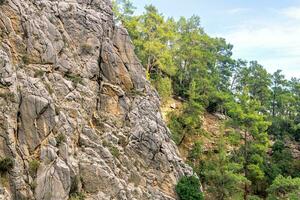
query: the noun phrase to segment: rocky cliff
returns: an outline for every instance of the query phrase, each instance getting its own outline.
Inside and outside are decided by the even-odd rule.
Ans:
[[[159,97],[145,78],[143,69],[135,55],[131,42],[126,30],[114,25],[111,0],[0,0],[0,156],[2,160],[13,160],[13,167],[1,173],[0,199],[10,199],[65,200],[75,194],[84,194],[85,199],[102,200],[110,199],[123,200],[155,200],[176,199],[174,187],[179,177],[185,174],[191,174],[191,169],[184,164],[178,155],[176,146],[170,139],[170,133],[162,119],[159,106]]]

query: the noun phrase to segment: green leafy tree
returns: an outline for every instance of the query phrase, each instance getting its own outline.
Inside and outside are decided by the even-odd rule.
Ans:
[[[206,189],[214,199],[219,200],[232,199],[230,198],[240,199],[243,197],[244,185],[249,182],[244,176],[242,172],[243,167],[241,164],[233,162],[231,159],[231,155],[228,155],[226,146],[223,140],[221,139],[218,146],[217,152],[216,154],[212,152],[207,156],[202,167],[204,178],[204,185]]]
[[[279,175],[273,182],[271,186],[268,189],[269,194],[270,194],[268,198],[270,200],[295,200],[299,199],[300,193],[300,178],[283,177],[282,175]]]
[[[177,20],[171,18],[167,19],[152,5],[146,6],[143,14],[137,15],[133,14],[135,9],[130,0],[114,0],[115,19],[117,24],[126,27],[135,47],[136,53],[144,67],[148,78],[157,90],[164,104],[173,94],[183,101],[182,108],[169,114],[168,124],[172,132],[173,139],[179,146],[183,143],[186,137],[203,133],[202,126],[202,118],[205,112],[213,113],[217,112],[227,115],[230,127],[234,129],[222,144],[221,140],[216,153],[211,153],[212,158],[205,161],[206,156],[200,143],[196,142],[188,155],[189,161],[209,190],[216,195],[215,199],[225,199],[234,194],[240,195],[242,191],[244,199],[253,199],[266,198],[268,188],[279,174],[295,177],[300,176],[300,162],[294,159],[288,147],[279,142],[289,140],[293,143],[300,140],[300,80],[296,78],[287,81],[280,69],[271,76],[265,68],[256,61],[247,62],[241,59],[236,60],[232,58],[232,46],[221,38],[214,38],[205,33],[202,27],[198,15],[187,18],[182,17]],[[269,138],[276,142],[270,149],[269,144]],[[233,149],[227,149],[226,142],[231,142]],[[274,192],[270,188],[269,192],[274,196]]]
[[[176,68],[172,58],[173,57],[172,50],[172,44],[176,36],[174,29],[175,25],[172,20],[165,20],[163,16],[158,11],[154,6],[150,5],[145,7],[145,13],[138,18],[138,24],[136,29],[140,31],[140,34],[133,38],[133,42],[135,45],[137,54],[139,57],[149,76],[152,74],[157,75],[155,74],[164,73],[170,76],[176,74]]]
[[[267,72],[265,68],[256,61],[252,61],[249,63],[249,67],[243,68],[239,71],[241,75],[239,77],[237,89],[241,92],[246,86],[248,89],[248,91],[251,97],[252,98],[257,100],[261,102],[262,107],[261,108],[264,113],[266,113],[269,106],[269,101],[271,94],[270,85],[271,87],[271,75]]]
[[[245,89],[241,94],[237,96],[238,100],[238,103],[232,102],[228,103],[229,117],[231,115],[232,125],[240,129],[240,133],[242,137],[242,144],[240,148],[240,151],[236,158],[237,162],[243,165],[244,176],[251,181],[252,186],[254,186],[258,186],[260,182],[264,179],[263,163],[264,159],[267,155],[268,146],[269,142],[268,137],[266,130],[270,124],[266,119],[266,116],[260,114],[260,103],[256,99],[252,99],[247,89]],[[249,185],[245,183],[244,188],[244,199],[247,199],[249,194],[251,191]],[[255,193],[256,188],[252,187]]]
[[[133,15],[136,8],[134,7],[132,2],[129,0],[113,0],[113,9],[116,21],[121,23],[125,25],[127,25],[133,19]]]
[[[280,111],[280,106],[282,102],[280,97],[284,94],[285,87],[287,86],[287,82],[283,75],[281,73],[283,72],[280,70],[278,70],[273,74],[272,79],[272,116],[275,117],[278,113],[279,109]]]
[[[156,79],[153,84],[157,90],[161,98],[163,104],[167,102],[172,96],[173,89],[172,88],[172,80],[168,77],[160,77]]]
[[[184,176],[179,180],[179,181],[177,185],[176,186],[176,191],[180,199],[181,200],[204,200],[203,194],[200,189],[200,184],[199,179],[194,176],[188,176],[190,177]]]

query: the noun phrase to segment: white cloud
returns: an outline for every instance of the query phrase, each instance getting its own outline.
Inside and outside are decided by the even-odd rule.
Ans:
[[[247,8],[232,8],[234,9],[230,9],[225,12],[228,14],[234,15],[237,14],[241,14],[246,12],[250,10]]]
[[[299,67],[297,69],[297,67],[298,66],[300,66],[300,62],[299,58],[294,58],[286,57],[288,58],[282,57],[277,57],[279,58],[274,58],[262,59],[260,63],[266,67],[268,71],[272,73],[276,71],[277,69],[281,69],[287,78],[295,77],[300,78],[300,72]],[[291,67],[295,65],[296,67]]]
[[[286,8],[282,10],[281,9],[281,13],[285,15],[287,17],[294,19],[300,20],[300,7],[290,7]]]
[[[249,60],[258,60],[258,62],[262,64],[271,72],[272,72],[279,68],[282,68],[288,78],[292,77],[296,77],[300,78],[300,21],[294,19],[299,18],[300,20],[300,9],[293,8],[287,8],[280,11],[274,20],[262,20],[254,22],[252,21],[244,22],[238,26],[231,29],[229,32],[218,35],[218,36],[225,37],[228,42],[234,45],[234,56],[237,58],[241,58]],[[288,20],[283,17],[288,16],[293,19]]]

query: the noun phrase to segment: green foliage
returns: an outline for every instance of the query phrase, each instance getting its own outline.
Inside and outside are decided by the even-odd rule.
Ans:
[[[268,199],[273,200],[294,199],[296,200],[300,195],[300,178],[283,177],[282,175],[279,175],[273,182],[271,186],[268,189],[268,191],[270,195]]]
[[[172,133],[172,138],[178,146],[183,143],[186,137],[203,134],[202,123],[202,117],[205,112],[226,114],[226,126],[232,130],[226,132],[225,142],[221,141],[216,152],[203,153],[201,144],[196,142],[188,155],[188,160],[201,178],[209,193],[213,194],[215,199],[224,199],[228,198],[237,199],[245,198],[252,199],[265,199],[267,195],[267,189],[278,175],[300,177],[300,162],[294,159],[289,149],[279,141],[293,140],[291,142],[300,141],[300,80],[295,78],[286,80],[281,71],[277,71],[273,74],[269,74],[264,67],[256,61],[235,60],[232,56],[233,45],[229,44],[222,38],[213,38],[206,34],[201,26],[199,16],[194,16],[187,18],[182,17],[177,20],[170,18],[166,18],[152,5],[145,7],[145,13],[138,15],[134,15],[134,7],[130,0],[114,0],[115,19],[127,28],[133,42],[135,50],[145,69],[147,77],[155,87],[164,102],[173,95],[182,98],[183,104],[181,109],[168,113],[168,125]],[[226,143],[230,143],[232,149],[227,149]],[[276,141],[271,149],[270,140]]]
[[[166,77],[160,77],[153,81],[153,83],[159,94],[162,100],[162,103],[166,103],[170,98],[172,95],[172,82],[170,78]]]
[[[191,160],[195,160],[199,158],[199,157],[203,152],[203,146],[202,142],[198,141],[197,140],[193,146],[192,150],[189,152],[188,159]]]
[[[180,199],[181,200],[204,200],[204,197],[201,191],[200,190],[200,183],[198,179],[194,176],[189,176],[191,177],[183,176],[179,181],[176,186],[176,191]]]
[[[79,75],[75,75],[70,73],[66,73],[65,76],[66,78],[73,82],[73,83],[75,87],[79,84],[83,84],[83,78]]]
[[[277,138],[283,138],[288,135],[291,131],[292,127],[292,122],[288,120],[284,119],[280,117],[274,117],[272,121],[272,125],[269,127],[268,132],[273,135]]]
[[[77,192],[72,194],[71,193],[69,200],[84,200],[85,198],[85,194],[81,192]]]
[[[263,199],[255,195],[250,195],[248,198],[248,200],[261,200]]]
[[[70,196],[69,200],[84,200],[85,198],[85,194],[81,192],[80,191],[79,185],[80,181],[80,177],[78,175],[74,175],[76,176],[71,177],[71,185],[69,195]]]
[[[36,78],[41,77],[46,73],[42,70],[37,70],[34,74],[35,79]]]
[[[113,0],[113,9],[115,16],[115,20],[118,22],[125,23],[125,25],[129,25],[126,23],[129,23],[131,19],[132,21],[132,16],[134,13],[135,8],[130,0]]]
[[[267,156],[268,147],[269,141],[268,136],[266,132],[270,123],[266,120],[266,116],[260,113],[261,107],[259,100],[251,98],[251,93],[250,95],[246,87],[237,97],[237,102],[230,102],[226,105],[228,113],[231,118],[232,126],[236,126],[240,131],[242,143],[240,146],[238,154],[235,155],[236,162],[241,164],[243,168],[244,175],[251,183],[252,188],[255,194],[262,193],[261,189],[264,187],[256,187],[264,184],[265,180],[264,161]],[[244,193],[247,197],[249,185],[245,183],[245,189]]]
[[[102,143],[103,145],[103,146],[108,148],[112,155],[117,158],[120,156],[120,153],[118,148],[114,146],[110,143],[105,140],[104,139]]]
[[[34,181],[29,184],[32,191],[34,191],[37,186],[37,182],[35,181]]]
[[[69,193],[71,197],[74,196],[76,197],[77,193],[78,195],[79,190],[78,186],[79,182],[80,181],[78,176],[77,175],[73,177],[71,177],[71,184],[70,191]]]
[[[268,99],[270,98],[271,92],[269,88],[270,88],[271,84],[271,76],[266,70],[266,69],[255,61],[251,61],[249,67],[247,68],[243,68],[241,71],[239,83],[238,88],[239,90],[243,90],[246,86],[248,89],[248,91],[251,97],[257,100],[259,100],[264,109],[266,109],[268,105],[267,104]]]
[[[170,112],[168,115],[169,120],[168,122],[168,126],[170,129],[172,133],[172,138],[174,142],[178,145],[181,141],[184,135],[184,123],[183,119],[181,115],[175,112]]]
[[[181,144],[186,136],[187,135],[193,135],[200,134],[202,131],[201,124],[202,126],[201,116],[202,112],[202,108],[201,104],[196,102],[192,100],[188,101],[190,102],[186,102],[183,106],[183,108],[179,113],[173,112],[172,112],[168,115],[169,117],[169,121],[168,125],[172,132],[172,137],[176,144],[179,145]]]
[[[62,133],[58,134],[55,138],[57,143],[57,146],[61,146],[59,145],[63,143],[66,142],[66,136]]]
[[[3,5],[4,4],[6,0],[0,0],[0,5]]]
[[[280,169],[280,174],[285,175],[292,174],[288,171],[292,170],[292,166],[293,158],[292,154],[289,148],[286,148],[283,142],[279,140],[273,144],[272,149],[273,152],[271,157],[274,164],[275,165]]]
[[[233,98],[231,94],[227,92],[216,92],[218,91],[211,93],[210,96],[208,105],[206,108],[206,110],[210,113],[221,113],[225,114],[227,112],[226,107],[226,103],[234,101],[233,100]]]
[[[203,162],[205,163],[201,167],[202,171],[200,175],[203,179],[203,183],[207,189],[210,195],[215,199],[228,199],[232,197],[237,199],[241,199],[243,195],[244,185],[250,182],[245,178],[243,172],[242,174],[243,165],[235,162],[231,159],[231,156],[226,154],[226,146],[222,138],[218,146],[217,153],[210,152]]]
[[[120,153],[117,147],[113,146],[112,146],[109,148],[112,155],[117,158],[119,157]]]
[[[38,168],[39,168],[40,164],[40,162],[38,160],[34,159],[33,161],[32,159],[29,163],[29,174],[34,178],[36,177]]]
[[[21,59],[22,59],[22,60],[25,65],[28,64],[29,64],[29,59],[28,55],[23,55]]]
[[[14,164],[14,160],[10,157],[4,157],[6,158],[2,158],[0,161],[0,171],[1,173],[5,173],[9,171],[13,168]]]

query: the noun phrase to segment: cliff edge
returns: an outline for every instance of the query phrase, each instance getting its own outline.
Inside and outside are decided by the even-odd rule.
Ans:
[[[13,161],[12,168],[1,173],[0,199],[8,199],[65,200],[76,194],[84,194],[85,199],[102,200],[110,199],[123,200],[166,200],[176,199],[174,188],[179,176],[191,174],[192,170],[179,158],[177,148],[170,138],[170,132],[161,118],[159,97],[145,78],[143,69],[136,56],[130,39],[126,30],[115,25],[113,19],[112,6],[110,0],[70,0],[66,1],[46,0],[2,0],[0,7],[0,154],[2,161]]]

